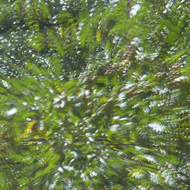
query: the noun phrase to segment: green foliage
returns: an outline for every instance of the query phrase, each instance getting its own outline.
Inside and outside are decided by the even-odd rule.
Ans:
[[[126,1],[122,0],[114,1],[97,0],[77,1],[16,0],[0,2],[0,50],[1,54],[0,73],[1,78],[0,85],[0,111],[1,115],[0,124],[0,189],[119,189],[189,189],[189,180],[190,155],[189,136],[190,132],[189,123],[189,65],[189,1],[183,1]],[[139,8],[134,13],[134,7]]]

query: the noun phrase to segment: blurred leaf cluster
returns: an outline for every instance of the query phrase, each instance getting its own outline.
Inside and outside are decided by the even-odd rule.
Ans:
[[[190,114],[189,103],[190,99],[189,32],[189,14],[190,2],[181,0],[172,1],[138,0],[131,1],[121,0],[63,0],[3,0],[0,4],[0,137],[0,189],[17,189],[21,190],[32,189],[54,190],[63,189],[103,189],[124,190],[153,189],[157,190],[180,189],[188,190],[190,186],[190,133],[189,122]]]

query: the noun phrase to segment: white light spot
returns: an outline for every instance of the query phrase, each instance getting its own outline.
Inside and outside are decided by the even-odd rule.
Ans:
[[[8,111],[7,112],[8,117],[10,115],[14,115],[18,110],[15,108],[12,109]]]
[[[60,167],[59,166],[58,171],[61,173],[63,173],[64,170]]]
[[[133,6],[131,11],[130,12],[131,17],[136,15],[139,10],[140,10],[141,6],[138,4]]]
[[[166,126],[158,123],[150,123],[149,126],[150,127],[157,132],[163,132]]]

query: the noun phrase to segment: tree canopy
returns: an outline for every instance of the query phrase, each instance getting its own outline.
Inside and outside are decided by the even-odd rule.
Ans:
[[[190,186],[190,131],[189,124],[190,112],[189,105],[190,97],[189,30],[189,14],[190,2],[182,0],[145,0],[77,0],[1,0],[0,5],[0,101],[0,189],[16,190],[41,189],[45,190],[72,189],[87,189],[140,190],[181,189],[188,190]]]

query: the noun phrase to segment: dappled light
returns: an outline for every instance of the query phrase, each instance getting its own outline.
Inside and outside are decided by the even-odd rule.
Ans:
[[[181,0],[172,1],[138,0],[131,1],[121,0],[78,0],[1,0],[0,5],[0,115],[0,189],[17,189],[21,190],[34,189],[53,190],[64,189],[73,190],[77,189],[138,190],[153,189],[157,190],[180,189],[188,190],[190,186],[190,130],[189,123],[190,113],[189,104],[190,98],[189,31],[189,14],[190,2]]]

